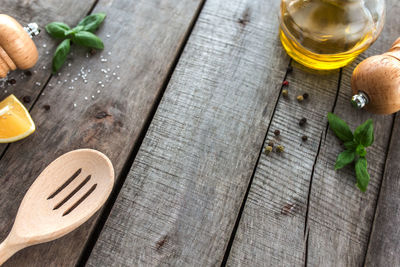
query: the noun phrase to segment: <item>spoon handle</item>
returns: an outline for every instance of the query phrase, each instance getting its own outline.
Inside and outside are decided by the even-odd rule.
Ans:
[[[4,264],[10,257],[22,248],[21,246],[10,244],[8,241],[8,236],[0,245],[0,266]]]

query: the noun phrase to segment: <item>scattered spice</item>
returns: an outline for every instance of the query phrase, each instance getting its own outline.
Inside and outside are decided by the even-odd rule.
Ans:
[[[286,80],[282,82],[283,87],[284,86],[288,86],[289,85],[289,81]]]
[[[46,104],[47,105],[43,105],[43,107],[46,111],[50,110],[50,105]]]
[[[31,97],[29,96],[24,96],[22,99],[24,103],[30,103],[31,101]]]
[[[286,98],[288,97],[288,90],[287,89],[283,89],[282,92],[282,96]]]
[[[307,122],[307,119],[303,117],[299,122],[299,125],[302,126]]]
[[[265,147],[265,154],[268,155],[271,151],[272,153],[273,147],[268,145],[268,146]]]
[[[100,112],[99,112],[94,116],[98,119],[102,119],[108,116],[110,116],[110,114],[106,113],[108,112],[102,111]]]
[[[297,95],[297,100],[298,102],[302,102],[304,99],[303,95],[299,95],[298,97]]]
[[[309,95],[308,93],[304,93],[303,95],[303,99],[308,99]]]
[[[27,76],[32,76],[32,72],[28,70],[23,73]]]
[[[287,215],[291,214],[294,210],[296,205],[294,204],[287,203],[287,204],[283,206],[281,210],[281,214],[286,215]]]
[[[280,145],[279,144],[276,148],[276,152],[280,153],[284,152],[284,146]]]
[[[10,79],[9,78],[8,83],[13,85],[16,84],[16,80],[14,79]]]
[[[89,53],[92,55],[94,55],[98,52],[96,50],[92,48],[92,49],[89,50]]]
[[[305,135],[302,136],[302,141],[306,142],[308,139],[309,138]]]
[[[268,142],[268,146],[274,147],[272,146],[274,146],[274,142],[272,140]]]
[[[287,67],[287,71],[286,69],[288,75],[290,73],[293,71],[293,67],[291,66]]]
[[[279,130],[275,130],[274,133],[275,136],[279,136],[280,135],[280,131]]]

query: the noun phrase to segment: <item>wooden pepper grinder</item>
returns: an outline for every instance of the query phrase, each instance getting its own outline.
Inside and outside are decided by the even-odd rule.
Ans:
[[[373,56],[362,61],[355,69],[353,73],[351,83],[354,96],[352,98],[352,104],[356,107],[360,109],[364,107],[369,111],[380,114],[390,114],[400,110],[400,37],[394,43],[389,51],[381,55]]]
[[[38,26],[36,23],[31,23],[26,27],[23,28],[14,18],[4,14],[0,14],[0,78],[5,78],[8,72],[17,68],[22,69],[27,69],[33,67],[36,63],[38,59],[38,52],[34,43],[31,38],[39,33]]]

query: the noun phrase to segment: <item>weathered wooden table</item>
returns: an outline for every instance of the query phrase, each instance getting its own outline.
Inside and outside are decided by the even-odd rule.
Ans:
[[[400,140],[400,116],[380,116],[352,109],[349,104],[351,75],[355,65],[368,56],[385,52],[400,33],[400,3],[396,0],[387,0],[387,23],[377,42],[350,66],[330,73],[319,73],[307,70],[290,60],[281,47],[278,35],[278,0],[183,0],[155,1],[151,0],[25,1],[1,0],[0,13],[10,14],[23,23],[37,21],[42,27],[52,21],[63,21],[73,26],[88,13],[105,11],[108,17],[98,33],[105,43],[105,50],[94,55],[86,55],[88,50],[73,48],[73,55],[57,76],[50,73],[51,57],[57,43],[44,32],[35,40],[40,51],[40,59],[30,76],[15,71],[9,76],[17,83],[0,85],[0,100],[12,93],[21,99],[26,95],[32,99],[26,103],[37,126],[37,132],[22,141],[7,145],[0,145],[0,239],[4,239],[11,227],[20,202],[30,185],[45,166],[58,156],[73,149],[86,147],[98,149],[108,155],[114,164],[117,180],[113,193],[106,206],[78,230],[58,240],[25,249],[12,257],[4,266],[134,266],[138,265],[203,266],[215,265],[272,266],[400,266]],[[334,111],[354,127],[369,118],[374,118],[376,141],[369,151],[369,169],[371,181],[366,193],[361,193],[355,186],[355,177],[351,167],[334,172],[335,159],[341,148],[337,139],[327,127],[326,113]],[[285,153],[265,155],[263,149],[268,141],[276,139],[272,133],[278,129],[282,133],[277,141],[285,147]],[[282,82],[289,80],[290,100],[280,97]],[[305,91],[311,96],[300,105],[294,98]],[[307,125],[301,129],[297,123],[301,117],[307,117]],[[286,72],[289,65],[295,67],[291,73]],[[308,142],[300,140],[303,135],[308,135]]]

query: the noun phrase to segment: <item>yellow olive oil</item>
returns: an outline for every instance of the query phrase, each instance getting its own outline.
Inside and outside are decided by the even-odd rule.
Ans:
[[[373,42],[376,29],[370,12],[362,5],[362,1],[342,0],[294,0],[290,1],[282,1],[280,15],[280,38],[284,48],[293,59],[308,67],[316,69],[334,69],[342,67],[348,64],[353,60]]]

